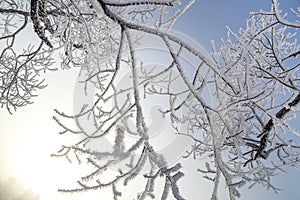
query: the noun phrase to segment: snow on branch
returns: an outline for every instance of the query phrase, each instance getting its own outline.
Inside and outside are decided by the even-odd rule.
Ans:
[[[195,159],[205,157],[207,161],[203,168],[197,169],[213,186],[211,199],[218,199],[219,191],[225,183],[230,199],[237,199],[242,195],[240,188],[247,186],[252,187],[259,184],[269,189],[278,191],[271,178],[288,166],[299,167],[300,156],[299,132],[293,125],[298,118],[300,97],[299,58],[300,47],[296,35],[299,30],[299,23],[288,21],[281,13],[278,1],[272,0],[272,10],[251,13],[244,27],[236,34],[228,27],[227,37],[218,48],[212,41],[212,51],[211,56],[171,32],[172,27],[176,21],[195,1],[161,0],[135,0],[131,1],[99,0],[66,0],[62,1],[32,0],[29,4],[22,1],[8,0],[0,2],[1,32],[0,40],[4,47],[0,49],[0,105],[10,111],[29,104],[37,89],[43,89],[45,85],[39,78],[39,73],[51,70],[54,62],[51,55],[60,55],[62,69],[78,67],[80,72],[76,86],[82,89],[79,93],[84,100],[75,103],[74,114],[69,114],[55,110],[57,116],[53,117],[65,136],[73,136],[80,139],[61,146],[60,150],[51,156],[66,158],[69,162],[76,161],[81,165],[86,161],[91,169],[77,181],[78,186],[70,189],[59,189],[60,192],[80,192],[110,187],[114,199],[122,199],[126,193],[121,187],[130,187],[137,180],[142,188],[136,195],[137,199],[155,198],[168,199],[171,195],[176,199],[184,199],[178,180],[184,181],[181,163],[170,164],[165,156],[154,143],[151,137],[154,132],[148,119],[152,114],[146,109],[154,105],[146,102],[153,97],[163,97],[166,101],[158,101],[161,107],[157,111],[163,119],[167,121],[172,133],[187,137],[193,141],[184,158],[191,156]],[[147,65],[139,52],[142,39],[140,35],[153,37],[160,42],[167,53],[164,66]],[[30,24],[39,45],[30,44],[21,51],[16,50],[17,39]],[[181,58],[187,58],[194,62],[191,70]],[[161,192],[157,194],[158,181],[165,186]],[[299,17],[299,7],[297,12],[293,10],[295,16]]]

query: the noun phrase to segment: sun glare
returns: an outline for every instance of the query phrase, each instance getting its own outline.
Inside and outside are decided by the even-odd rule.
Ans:
[[[38,126],[28,131],[26,139],[22,141],[22,149],[19,153],[16,165],[19,171],[20,181],[24,183],[25,186],[32,189],[34,193],[40,194],[40,200],[60,200],[76,199],[80,200],[88,197],[93,199],[96,195],[100,195],[100,191],[94,192],[75,194],[77,193],[69,194],[64,194],[56,192],[60,188],[66,188],[70,189],[78,187],[76,181],[82,176],[86,174],[90,168],[84,163],[80,165],[74,161],[74,163],[69,163],[65,158],[56,158],[49,156],[56,151],[58,138],[51,126],[47,127]],[[101,195],[103,197],[109,195],[109,191],[102,190]]]

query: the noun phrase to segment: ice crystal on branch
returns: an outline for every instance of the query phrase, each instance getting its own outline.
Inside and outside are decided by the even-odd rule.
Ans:
[[[167,101],[159,101],[161,107],[156,111],[167,121],[172,133],[190,138],[193,142],[184,157],[208,157],[204,169],[197,169],[205,178],[213,183],[212,199],[218,199],[218,194],[223,178],[231,200],[241,197],[240,188],[246,186],[250,188],[258,184],[277,191],[271,179],[276,173],[288,166],[299,167],[299,133],[293,125],[292,120],[298,119],[300,97],[299,88],[299,55],[300,49],[296,35],[299,31],[299,8],[293,8],[293,13],[298,20],[289,21],[280,10],[280,5],[277,0],[273,0],[271,11],[251,13],[246,22],[246,27],[235,33],[228,27],[227,39],[223,40],[220,48],[212,44],[212,53],[211,57],[201,49],[194,46],[170,31],[174,23],[195,1],[161,0],[54,0],[38,0],[26,1],[9,0],[0,2],[1,30],[0,78],[0,104],[9,110],[29,104],[36,90],[44,87],[39,78],[39,72],[49,70],[53,62],[51,56],[55,53],[60,54],[62,68],[81,68],[77,85],[85,102],[75,102],[74,113],[67,114],[57,109],[54,119],[61,128],[60,134],[69,134],[79,138],[76,143],[63,145],[57,153],[51,156],[64,157],[71,162],[76,161],[81,164],[85,161],[91,166],[91,170],[77,181],[78,187],[58,190],[62,192],[79,192],[111,187],[114,199],[122,199],[125,192],[121,187],[130,187],[135,180],[143,180],[143,190],[135,192],[137,199],[155,198],[168,199],[171,195],[176,199],[184,199],[178,183],[183,176],[180,163],[169,163],[165,155],[160,152],[151,138],[153,131],[150,126],[147,100],[154,96],[163,98]],[[139,55],[139,48],[143,45],[141,36],[150,36],[161,42],[163,49],[166,53],[164,65],[147,64],[146,59]],[[29,26],[36,40],[24,50],[20,50],[16,47],[19,34]],[[156,190],[159,182],[165,186],[159,195]],[[186,63],[194,61],[192,69],[188,69]],[[68,120],[75,123],[73,127],[69,126]]]

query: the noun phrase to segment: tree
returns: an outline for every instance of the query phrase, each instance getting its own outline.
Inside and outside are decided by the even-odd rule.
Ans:
[[[198,142],[196,147],[190,152],[198,156],[206,152],[200,151],[211,147],[214,163],[213,167],[207,162],[205,170],[199,168],[199,171],[213,176],[204,176],[214,182],[215,191],[218,187],[220,176],[223,176],[228,187],[230,199],[241,196],[237,189],[248,183],[250,187],[260,183],[268,189],[279,190],[272,184],[271,177],[276,175],[276,171],[283,171],[286,166],[299,167],[299,132],[291,125],[293,118],[297,118],[297,106],[300,100],[298,81],[299,59],[299,47],[295,36],[300,24],[290,22],[284,19],[280,14],[277,1],[272,1],[273,5],[271,12],[262,12],[251,13],[245,29],[241,29],[237,35],[228,28],[228,40],[224,41],[220,50],[216,50],[213,43],[213,57],[216,64],[226,77],[232,81],[229,86],[221,80],[214,80],[217,103],[216,109],[210,111],[213,121],[218,121],[217,125],[210,125],[212,132],[204,137],[213,137],[210,144],[202,144]],[[213,192],[212,199],[217,199],[216,192]]]
[[[299,134],[291,124],[293,118],[297,119],[298,105],[300,99],[298,70],[300,53],[295,34],[289,32],[298,32],[300,25],[298,21],[290,22],[281,15],[277,0],[272,1],[273,6],[270,12],[251,13],[246,27],[236,34],[228,28],[228,37],[219,50],[212,43],[213,51],[211,58],[187,42],[171,33],[171,29],[177,18],[189,8],[194,1],[190,1],[183,4],[177,0],[122,1],[94,0],[79,1],[75,0],[32,0],[28,2],[13,0],[0,2],[0,12],[3,19],[1,42],[5,46],[1,51],[1,105],[6,107],[8,111],[27,105],[37,89],[43,88],[43,81],[38,80],[39,72],[50,70],[56,53],[60,53],[63,68],[80,67],[80,81],[87,96],[89,92],[88,88],[93,87],[95,96],[92,103],[86,102],[73,114],[69,115],[57,110],[54,119],[62,129],[61,134],[81,135],[81,139],[76,144],[65,145],[53,156],[65,157],[71,162],[73,154],[79,163],[86,159],[95,170],[78,180],[78,188],[60,189],[61,192],[78,192],[111,187],[115,200],[121,196],[119,185],[126,185],[135,178],[142,178],[146,181],[143,191],[137,194],[137,199],[143,199],[147,197],[167,199],[170,192],[177,199],[184,199],[178,186],[178,181],[183,175],[180,163],[169,165],[165,157],[157,151],[151,140],[149,128],[146,120],[145,101],[150,96],[161,96],[167,99],[168,104],[160,111],[162,116],[167,118],[175,133],[191,138],[194,142],[185,157],[193,156],[198,157],[209,155],[210,161],[206,163],[206,169],[199,169],[205,178],[213,182],[212,199],[217,199],[220,180],[224,177],[230,199],[235,199],[240,196],[238,189],[245,185],[261,184],[276,191],[270,179],[279,170],[284,170],[285,166],[299,167]],[[138,56],[140,33],[154,36],[163,44],[169,55],[170,63],[163,67],[145,66]],[[16,47],[18,34],[26,28],[31,25],[40,43],[37,48],[32,45],[20,50]],[[106,137],[114,137],[114,145],[109,149],[100,150],[90,144],[102,144],[101,140]],[[128,67],[131,83],[122,87],[118,84],[119,78],[123,76],[122,69]],[[188,55],[197,61],[194,69],[187,70],[182,58]],[[109,181],[103,182],[101,178],[109,168],[116,168]],[[163,180],[165,187],[159,196],[154,192],[155,184]],[[70,128],[64,120],[73,120],[77,126]],[[205,98],[208,91],[212,91],[212,100]],[[294,11],[296,18],[300,16],[299,12]],[[178,81],[182,87],[177,88]],[[134,139],[128,140],[131,135]]]

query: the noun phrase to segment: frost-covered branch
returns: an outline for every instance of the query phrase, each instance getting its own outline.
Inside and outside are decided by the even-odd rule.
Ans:
[[[236,199],[241,196],[239,188],[246,186],[251,187],[259,184],[269,189],[278,190],[273,184],[271,178],[288,166],[299,167],[300,158],[299,131],[293,124],[298,117],[300,97],[299,58],[300,49],[296,35],[299,31],[299,23],[286,20],[286,15],[282,15],[278,1],[273,0],[271,11],[251,13],[244,28],[235,34],[228,26],[228,35],[219,49],[213,42],[211,56],[169,31],[176,21],[195,1],[163,0],[134,0],[130,1],[106,0],[35,0],[29,1],[8,0],[0,2],[1,29],[0,80],[0,104],[9,110],[30,104],[31,98],[36,95],[35,91],[44,87],[43,81],[39,80],[39,73],[50,70],[53,63],[52,55],[57,54],[61,57],[61,67],[65,69],[76,67],[80,69],[77,86],[83,90],[79,92],[85,100],[75,103],[74,113],[68,114],[58,110],[53,118],[62,130],[60,134],[75,136],[78,140],[71,144],[65,144],[53,157],[65,157],[70,163],[74,160],[81,164],[84,159],[93,168],[77,181],[79,187],[59,190],[61,192],[79,192],[111,187],[113,199],[122,199],[124,194],[120,186],[129,187],[135,179],[144,184],[142,191],[136,192],[136,199],[156,198],[167,199],[171,196],[177,199],[183,199],[178,182],[183,176],[180,163],[170,164],[166,158],[153,143],[150,125],[147,100],[156,97],[164,98],[165,102],[160,101],[162,108],[156,110],[166,121],[175,134],[187,137],[193,141],[184,158],[207,157],[207,162],[204,169],[198,169],[213,186],[211,199],[218,199],[218,192],[224,182],[230,199]],[[148,65],[138,54],[142,37],[149,35],[161,43],[167,54],[164,59],[167,63],[162,66]],[[16,47],[23,32],[27,27],[31,27],[34,40],[20,50]],[[161,181],[165,188],[157,195],[156,187]],[[189,69],[182,58],[189,58],[193,66]],[[300,13],[293,8],[294,15],[298,18]]]
[[[279,190],[273,185],[271,177],[275,176],[277,170],[282,170],[288,166],[299,167],[299,131],[291,127],[292,120],[296,118],[299,106],[299,80],[298,75],[300,63],[298,57],[299,45],[296,38],[297,27],[279,20],[277,1],[273,1],[273,9],[269,12],[263,12],[251,13],[246,23],[246,27],[236,34],[228,27],[228,37],[226,41],[222,41],[221,49],[217,50],[213,42],[213,57],[223,75],[232,80],[231,84],[241,93],[235,95],[223,84],[216,78],[215,93],[217,114],[214,119],[215,124],[210,126],[213,130],[217,130],[213,135],[215,141],[222,142],[218,145],[214,144],[214,168],[210,167],[205,170],[200,170],[208,179],[213,181],[217,187],[220,174],[225,178],[229,191],[230,200],[241,196],[238,189],[245,185],[254,185],[261,184],[268,189]],[[198,146],[193,151],[201,150],[204,155],[205,145],[198,142]],[[213,199],[217,198],[215,187]],[[207,173],[214,175],[213,179]]]
[[[281,13],[279,8],[279,4],[278,0],[272,0],[273,9],[277,20],[284,25],[287,26],[295,28],[300,28],[300,21],[298,20],[295,21],[297,22],[291,22],[285,19],[284,18],[280,13]],[[298,8],[298,12],[297,14],[294,10],[296,17],[298,17],[300,20],[300,11],[298,6],[297,10]]]

